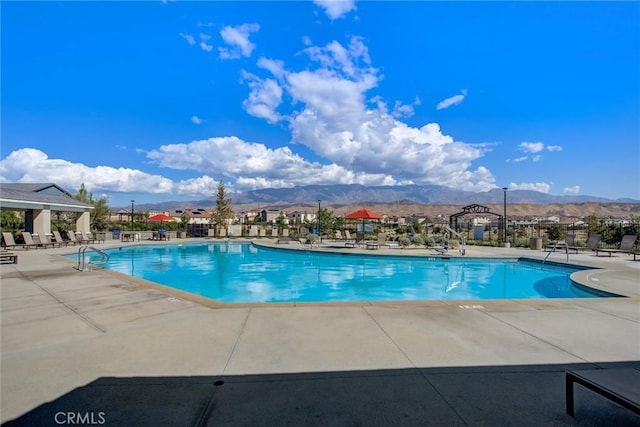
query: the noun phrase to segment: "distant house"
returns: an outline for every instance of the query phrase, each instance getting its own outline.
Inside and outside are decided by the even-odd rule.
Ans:
[[[211,220],[211,212],[203,208],[193,208],[195,209],[186,208],[184,209],[173,209],[166,211],[166,215],[173,217],[178,224],[182,224],[184,219],[186,219],[186,231],[189,236],[198,237],[206,236],[209,229],[213,227]]]
[[[282,212],[278,209],[263,209],[261,212],[260,218],[260,222],[267,223],[275,223],[280,216]]]
[[[291,223],[298,224],[302,224],[305,222],[315,222],[316,218],[316,213],[311,213],[295,211],[287,215],[287,217]]]

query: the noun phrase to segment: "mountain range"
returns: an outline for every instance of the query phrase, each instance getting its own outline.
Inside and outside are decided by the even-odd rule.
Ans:
[[[233,205],[256,205],[264,208],[297,205],[305,205],[314,206],[319,200],[325,205],[349,205],[361,203],[388,203],[403,202],[423,204],[456,205],[468,205],[472,204],[495,205],[502,204],[506,193],[501,189],[495,189],[485,192],[471,192],[459,190],[444,186],[432,185],[376,186],[365,186],[357,184],[320,185],[298,186],[291,188],[275,188],[254,190],[240,193],[229,193],[228,197],[232,200]],[[551,204],[575,204],[592,202],[601,203],[640,203],[640,201],[628,198],[614,200],[600,197],[567,195],[559,196],[528,190],[506,190],[507,203],[540,205]],[[155,204],[141,204],[138,209],[161,210],[195,207],[206,208],[215,206],[217,198],[213,195],[209,198],[185,202],[172,201]]]

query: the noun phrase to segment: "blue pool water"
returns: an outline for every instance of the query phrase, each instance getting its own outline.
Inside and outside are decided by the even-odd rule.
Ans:
[[[568,277],[579,268],[513,260],[457,258],[453,259],[329,254],[323,253],[259,248],[248,243],[211,243],[156,246],[133,246],[105,251],[111,256],[106,268],[199,295],[229,303],[270,302],[316,302],[487,299],[563,298],[588,298],[601,296],[576,287]]]

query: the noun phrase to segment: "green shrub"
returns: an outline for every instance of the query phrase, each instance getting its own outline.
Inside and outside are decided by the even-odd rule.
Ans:
[[[423,245],[424,243],[424,242],[423,238],[419,235],[415,234],[417,235],[413,235],[411,239],[410,238],[411,243],[415,244],[416,245]]]
[[[519,237],[517,238],[516,239],[514,245],[516,247],[529,247],[529,238],[525,237]]]
[[[435,240],[433,236],[429,236],[424,239],[424,243],[427,247],[431,247],[435,246]]]
[[[406,247],[411,245],[411,241],[408,237],[404,236],[400,236],[397,241],[401,247]]]

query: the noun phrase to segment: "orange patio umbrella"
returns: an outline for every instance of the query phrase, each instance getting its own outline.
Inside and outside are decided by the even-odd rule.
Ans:
[[[164,214],[157,214],[147,218],[147,222],[157,222],[170,221],[174,221],[176,220],[172,217]]]
[[[353,220],[362,219],[362,232],[366,231],[364,225],[365,220],[369,219],[369,220],[373,219],[380,220],[383,218],[382,215],[367,209],[362,209],[355,211],[345,215],[344,218]]]
[[[377,213],[367,209],[361,209],[354,212],[345,215],[344,218],[347,219],[377,219],[379,220],[383,218],[382,215],[378,214]]]

